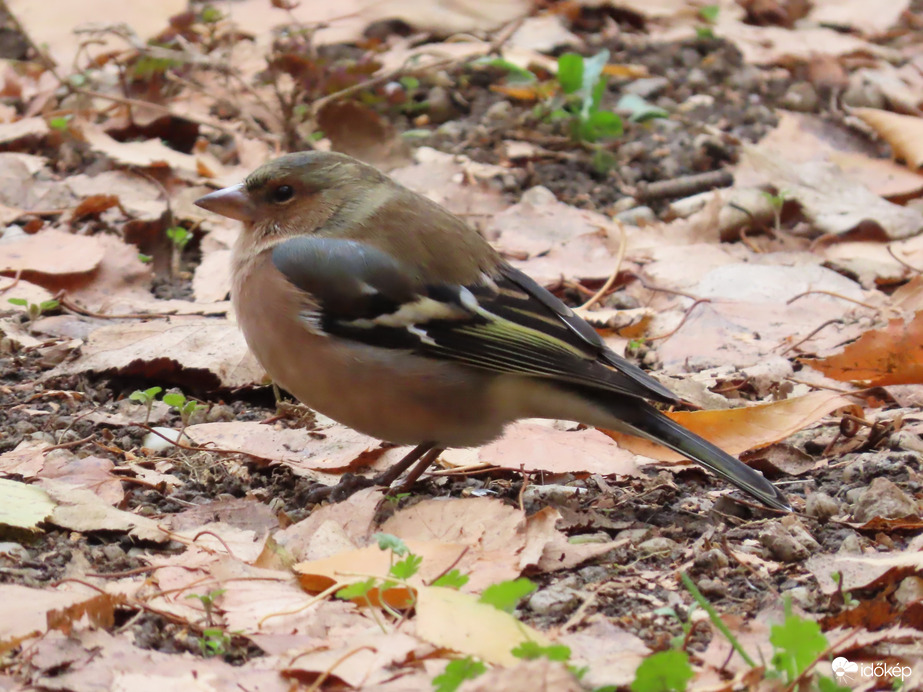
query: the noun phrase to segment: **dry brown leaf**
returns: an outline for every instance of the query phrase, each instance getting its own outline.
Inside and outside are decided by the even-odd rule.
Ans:
[[[582,680],[594,689],[606,685],[628,686],[633,682],[637,668],[640,664],[651,652],[647,645],[637,636],[617,626],[603,616],[593,616],[587,626],[576,632],[571,632],[560,637],[558,642],[571,648],[572,654],[571,663],[590,668]]]
[[[796,164],[769,150],[749,146],[744,148],[749,165],[758,177],[784,194],[787,199],[797,201],[805,214],[820,231],[828,233],[842,234],[860,227],[879,229],[887,238],[898,239],[913,236],[923,229],[923,213],[891,203],[874,194],[863,184],[848,180],[834,163],[820,160],[805,161]]]
[[[119,142],[108,135],[100,128],[83,122],[79,128],[83,136],[92,149],[123,165],[143,167],[169,167],[178,175],[190,180],[198,180],[202,178],[217,178],[224,174],[221,164],[211,155],[202,153],[192,154],[185,154],[170,148],[159,140],[151,140],[128,142]]]
[[[402,632],[383,632],[379,630],[360,634],[340,642],[338,646],[327,646],[308,652],[299,652],[293,661],[284,663],[282,675],[293,680],[310,679],[317,675],[330,672],[332,678],[341,680],[352,688],[364,690],[394,677],[394,671],[409,659],[419,659],[431,649],[417,639]],[[418,656],[412,655],[418,650]]]
[[[919,169],[923,164],[923,118],[899,114],[884,110],[869,108],[857,108],[852,111],[857,115],[878,133],[891,147],[895,157],[905,161],[912,169]]]
[[[467,681],[458,688],[459,692],[522,692],[526,690],[547,690],[557,692],[580,692],[585,689],[563,662],[550,661],[546,657],[532,660],[522,660],[512,668],[494,668],[472,680]]]
[[[548,284],[556,282],[563,276],[570,278],[605,278],[614,270],[617,253],[617,224],[601,214],[576,208],[558,201],[550,191],[541,186],[525,191],[519,203],[494,216],[485,232],[486,237],[504,254],[511,258],[511,263],[526,272],[539,283]]]
[[[139,540],[161,543],[169,541],[169,534],[152,519],[117,509],[107,504],[93,492],[61,481],[48,479],[42,482],[41,486],[57,504],[48,522],[78,532],[106,531],[125,532]]]
[[[923,312],[919,312],[909,322],[899,318],[892,320],[885,329],[867,331],[857,342],[848,346],[841,352],[823,359],[804,359],[806,364],[837,380],[863,382],[871,386],[906,384],[923,384]]]
[[[231,288],[231,264],[230,260],[231,250],[216,250],[205,255],[195,270],[192,283],[193,293],[196,301],[205,303],[222,301],[226,300]]]
[[[55,230],[48,230],[8,243],[0,244],[0,272],[22,272],[52,277],[74,274],[86,274],[97,268],[104,256],[104,248],[97,238],[70,234]]]
[[[92,7],[67,0],[51,0],[47,2],[35,3],[28,0],[11,0],[9,4],[10,10],[18,19],[33,40],[50,52],[59,65],[69,67],[73,64],[80,44],[88,39],[85,35],[76,35],[73,30],[98,18],[109,25],[126,24],[143,42],[168,27],[168,18],[185,10],[187,6],[184,0],[165,0],[154,3],[138,3],[121,0],[94,0]],[[116,39],[116,32],[101,33],[94,38],[96,52],[129,48],[127,41]]]
[[[520,563],[520,555],[527,543],[527,522],[523,512],[493,498],[430,499],[399,511],[381,526],[381,531],[406,539],[433,541],[469,547],[458,566],[459,570],[470,575],[470,579],[464,588],[468,591],[479,591],[491,584],[518,577],[523,567]]]
[[[191,377],[200,377],[207,388],[223,387],[233,388],[257,385],[263,380],[263,372],[248,349],[236,325],[222,319],[173,318],[169,321],[163,320],[140,323],[134,322],[103,327],[92,332],[80,358],[59,367],[55,372],[59,374],[71,374],[87,372],[118,372],[125,375],[136,375],[153,382],[175,382],[186,385]]]
[[[288,692],[292,686],[280,676],[278,670],[264,661],[253,665],[240,666],[231,664],[218,657],[204,659],[198,656],[182,655],[138,648],[129,633],[114,635],[102,630],[75,633],[69,637],[56,633],[44,637],[31,648],[31,680],[38,686],[66,685],[67,689],[82,692],[93,690],[132,690],[136,692],[150,692],[158,690],[178,690],[201,692],[222,692],[244,689],[265,692]]]
[[[418,589],[416,607],[417,635],[437,646],[448,648],[466,655],[471,655],[490,663],[508,666],[515,666],[520,660],[512,655],[511,650],[525,641],[532,641],[541,646],[547,646],[552,643],[544,634],[520,622],[512,615],[487,604],[481,603],[472,595],[445,588],[428,586]]]
[[[862,0],[813,0],[808,17],[811,21],[825,26],[848,27],[868,36],[876,36],[883,33],[897,23],[902,14],[910,5],[909,0],[877,0],[873,3]]]
[[[519,423],[508,427],[500,439],[476,449],[476,462],[513,470],[540,471],[557,474],[570,473],[584,473],[608,475],[639,476],[644,475],[636,463],[634,455],[620,448],[604,435],[594,430],[585,430],[568,432],[537,424]]]
[[[86,614],[89,625],[112,626],[115,601],[109,594],[102,594],[97,590],[71,584],[55,589],[38,589],[12,584],[2,584],[0,588],[0,652],[5,652],[30,638],[38,636],[50,629],[58,629],[69,634]]]
[[[874,193],[883,197],[896,197],[913,195],[923,189],[923,176],[889,159],[879,158],[873,147],[865,137],[845,132],[842,127],[816,115],[777,110],[779,124],[755,145],[757,150],[772,152],[794,163],[800,163],[812,160],[828,160],[833,162],[848,180],[866,186]],[[734,169],[735,188],[759,184],[764,178],[749,167],[748,161],[745,157]],[[752,204],[746,204],[746,208],[752,213]]]
[[[798,431],[815,423],[837,409],[856,406],[838,393],[828,392],[816,392],[802,397],[741,408],[709,411],[681,412],[667,413],[669,417],[735,456],[749,449],[759,448],[784,439]],[[622,446],[635,453],[663,461],[679,461],[687,458],[654,443],[613,431],[605,431]]]
[[[109,459],[95,456],[78,457],[64,450],[56,450],[65,454],[50,454],[45,457],[43,468],[37,475],[38,478],[56,480],[78,488],[83,488],[95,494],[106,503],[112,505],[120,505],[125,496],[121,480],[111,474],[116,465]]]
[[[336,584],[347,585],[376,576],[383,580],[388,578],[393,558],[390,550],[382,550],[376,544],[357,549],[342,552],[327,558],[297,563],[293,568],[303,588],[310,592],[320,592]],[[463,545],[404,538],[404,542],[412,553],[423,558],[419,571],[407,580],[411,587],[419,589],[422,585],[430,582],[456,566],[467,548]],[[376,604],[381,597],[394,606],[406,606],[410,596],[402,585],[381,592],[376,588],[367,595],[370,601]],[[365,603],[365,598],[359,598],[357,603]]]
[[[374,527],[373,520],[385,491],[380,488],[366,488],[355,493],[345,500],[317,508],[305,519],[273,534],[273,540],[296,561],[308,561],[326,558],[348,549],[352,549],[367,544]],[[267,561],[258,563],[263,566],[269,566],[270,556],[266,556]]]
[[[232,421],[194,425],[187,428],[186,434],[198,445],[212,444],[218,448],[241,452],[258,458],[280,462],[302,474],[311,469],[340,472],[370,464],[385,451],[379,440],[362,434],[344,426],[336,425],[324,429],[319,433],[301,429],[276,428],[254,422]]]
[[[891,583],[897,582],[907,575],[923,573],[923,539],[918,535],[906,549],[869,555],[841,554],[819,554],[809,558],[805,564],[806,568],[813,573],[823,593],[830,594],[868,588],[881,588]],[[841,574],[837,580],[833,578],[837,573]]]

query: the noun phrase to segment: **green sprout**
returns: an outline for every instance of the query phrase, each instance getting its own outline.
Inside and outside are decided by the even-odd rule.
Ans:
[[[129,400],[138,402],[146,407],[146,415],[144,423],[145,425],[149,424],[153,403],[155,402],[157,395],[163,391],[161,387],[156,386],[143,390],[136,390],[129,395]]]
[[[705,24],[698,25],[695,30],[698,39],[703,40],[714,39],[715,35],[712,27],[717,21],[720,11],[720,5],[710,5],[700,8],[698,14],[699,17]]]
[[[190,594],[185,597],[188,599],[197,599],[202,603],[205,613],[206,623],[212,626],[215,604],[216,600],[227,591],[224,589],[216,589],[206,594]]]
[[[182,422],[182,427],[177,439],[181,438],[186,428],[190,423],[192,417],[196,412],[207,407],[192,399],[187,400],[184,394],[177,392],[171,392],[163,395],[162,401],[179,412]]]
[[[202,635],[198,640],[202,655],[206,658],[221,656],[226,654],[232,642],[232,637],[221,628],[207,628],[202,631]]]
[[[574,53],[565,53],[558,58],[557,79],[565,98],[562,107],[553,111],[551,115],[553,119],[565,119],[569,121],[572,137],[577,141],[592,143],[604,139],[618,137],[623,133],[622,119],[616,114],[600,108],[601,102],[606,86],[606,80],[603,72],[609,57],[609,50],[603,50],[589,59]]]
[[[443,673],[433,679],[433,692],[454,692],[467,680],[474,679],[486,672],[486,665],[470,656],[462,659],[455,660],[448,663]]]
[[[30,331],[36,321],[45,313],[56,309],[60,306],[60,302],[54,299],[43,301],[39,303],[34,303],[22,298],[9,298],[8,303],[21,307],[26,308]]]

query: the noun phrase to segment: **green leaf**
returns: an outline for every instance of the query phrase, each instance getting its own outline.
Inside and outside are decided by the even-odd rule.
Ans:
[[[616,114],[610,111],[602,110],[593,112],[589,118],[589,122],[599,138],[612,138],[620,136],[623,132],[623,124],[621,118]]]
[[[191,233],[183,227],[175,226],[176,227],[171,227],[166,230],[166,235],[180,251],[184,249],[191,239],[192,237]]]
[[[701,8],[699,11],[699,17],[705,21],[712,24],[716,22],[720,12],[720,5],[709,5]]]
[[[19,298],[9,298],[8,301],[11,304],[23,307],[27,307],[29,302],[25,299]]]
[[[379,548],[384,551],[389,549],[395,554],[399,556],[403,556],[409,553],[409,549],[403,541],[397,537],[390,534],[382,533],[375,533],[371,538],[377,542]]]
[[[204,23],[209,24],[217,23],[223,16],[220,10],[211,6],[206,6],[202,11],[201,18]]]
[[[404,580],[408,579],[418,572],[423,560],[422,556],[416,555],[410,552],[405,559],[393,564],[388,573],[395,578]]]
[[[634,122],[644,122],[658,118],[668,118],[669,114],[666,110],[650,103],[640,96],[636,94],[627,94],[618,101],[617,109],[621,111],[628,111],[630,120]]]
[[[51,300],[42,301],[39,305],[41,311],[45,312],[56,309],[61,305],[58,300],[51,299]]]
[[[401,77],[399,81],[402,86],[407,90],[414,90],[420,87],[420,83],[419,79],[410,75],[406,75]]]
[[[49,127],[55,130],[63,132],[67,131],[69,126],[70,116],[58,116],[50,119],[48,122]]]
[[[186,397],[181,393],[171,392],[163,395],[162,400],[167,405],[182,411],[182,408],[186,401]]]
[[[713,29],[709,26],[699,26],[695,28],[696,37],[701,40],[707,40],[714,39],[715,35]]]
[[[524,597],[536,590],[537,586],[527,578],[519,578],[515,580],[501,582],[490,586],[485,589],[478,600],[482,603],[492,605],[500,610],[511,613]]]
[[[501,58],[492,58],[485,56],[472,62],[473,65],[482,65],[497,68],[503,70],[507,73],[506,79],[507,83],[514,84],[522,84],[533,83],[537,81],[535,74],[528,70],[520,67],[511,62]]]
[[[151,255],[147,255],[142,253],[138,253],[138,258],[141,262],[146,264],[152,262],[153,258]]]
[[[793,681],[827,649],[828,643],[818,623],[792,614],[789,602],[786,608],[786,617],[783,624],[771,626],[770,641],[775,650],[772,660],[773,665],[777,671],[784,674],[789,682]]]
[[[693,676],[693,671],[689,663],[688,654],[684,651],[672,649],[667,651],[658,652],[645,659],[637,669],[635,679],[631,685],[632,692],[683,692]]]
[[[585,59],[577,53],[566,53],[558,57],[557,68],[557,80],[565,94],[576,94],[581,88],[583,83]]]
[[[487,671],[486,664],[469,657],[449,662],[443,673],[433,679],[433,686],[434,692],[454,692],[464,681],[476,678]]]
[[[469,576],[461,573],[458,569],[453,569],[441,576],[432,583],[432,586],[451,588],[458,589],[465,585],[469,580]]]
[[[336,592],[336,597],[345,600],[352,600],[358,598],[365,597],[376,585],[376,578],[372,577],[364,581],[351,584],[344,587]]]
[[[529,640],[523,642],[511,650],[512,655],[518,658],[526,660],[532,660],[544,657],[552,661],[557,661],[564,662],[568,661],[571,655],[571,650],[568,646],[560,644],[554,644],[544,647],[533,641]]]
[[[581,87],[582,101],[581,115],[585,118],[598,106],[605,88],[605,81],[602,76],[603,70],[609,58],[609,51],[605,49],[584,61]]]
[[[821,692],[850,692],[850,688],[839,685],[834,679],[826,676],[817,675],[816,678],[817,689]],[[899,679],[895,679],[896,682],[899,682]]]

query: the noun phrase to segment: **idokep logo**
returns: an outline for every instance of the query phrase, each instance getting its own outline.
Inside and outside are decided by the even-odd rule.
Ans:
[[[854,680],[861,677],[866,679],[881,678],[899,679],[903,682],[911,677],[912,671],[911,666],[903,666],[881,662],[875,663],[861,663],[851,662],[843,657],[837,657],[832,662],[831,667],[837,679],[843,681]]]

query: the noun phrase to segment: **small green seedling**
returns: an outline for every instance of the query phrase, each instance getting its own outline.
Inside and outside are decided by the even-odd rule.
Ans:
[[[606,86],[606,80],[603,72],[609,57],[609,50],[604,50],[589,59],[574,53],[565,53],[558,58],[558,82],[564,95],[563,107],[554,110],[551,115],[553,119],[569,119],[572,138],[578,141],[592,143],[604,139],[618,137],[623,133],[622,119],[616,114],[600,108],[601,102]]]
[[[654,610],[654,614],[661,615],[665,615],[674,618],[680,625],[683,631],[683,635],[677,635],[671,639],[671,645],[677,649],[685,649],[686,643],[691,635],[695,625],[692,621],[692,615],[699,604],[693,602],[687,611],[687,615],[686,619],[681,618],[674,608],[668,606]]]
[[[167,229],[166,232],[167,237],[171,240],[175,248],[180,252],[182,252],[188,244],[192,237],[192,235],[190,231],[180,226],[175,226]]]
[[[511,614],[521,600],[537,589],[536,584],[525,578],[518,579],[501,582],[492,585],[485,588],[478,600],[482,603],[492,605],[498,609]]]
[[[71,115],[66,115],[64,116],[57,116],[49,119],[48,124],[51,129],[61,132],[67,132],[69,128],[69,124],[72,117]]]
[[[213,624],[213,619],[215,603],[217,599],[227,591],[224,589],[216,589],[206,594],[190,594],[185,597],[188,599],[198,599],[202,603],[205,613],[206,622],[209,626]]]
[[[142,253],[138,253],[138,258],[142,263],[147,264],[151,263],[153,260],[153,256]]]
[[[8,302],[14,305],[27,308],[27,316],[31,327],[36,321],[40,317],[45,313],[57,309],[60,305],[59,301],[53,299],[40,302],[41,303],[32,303],[25,299],[19,298],[9,298]]]
[[[689,656],[687,652],[676,649],[671,649],[653,654],[645,659],[638,668],[630,688],[634,692],[683,692],[687,687],[694,674],[689,661]]]
[[[720,5],[710,5],[700,8],[698,16],[705,24],[698,25],[695,30],[698,39],[703,40],[714,39],[715,35],[713,30],[713,26],[717,21],[720,11]]]
[[[189,424],[193,415],[198,411],[207,407],[191,399],[187,400],[183,394],[178,392],[171,392],[163,395],[162,401],[179,412],[182,422],[182,427],[179,435],[177,439],[181,438],[185,429]]]
[[[148,426],[152,410],[153,403],[155,402],[157,395],[163,391],[161,387],[156,386],[143,390],[136,390],[129,395],[129,400],[138,402],[146,407],[146,415],[144,424]]]
[[[787,199],[787,191],[781,189],[776,195],[765,191],[761,193],[769,203],[774,213],[774,227],[777,233],[781,230],[781,216],[784,205]]]
[[[470,656],[463,659],[454,660],[448,663],[443,673],[433,679],[433,692],[454,692],[467,680],[474,679],[486,672],[486,665]]]
[[[231,645],[232,641],[232,637],[221,628],[207,628],[203,630],[202,635],[198,640],[202,655],[206,658],[222,656],[227,652]]]

